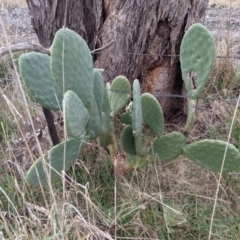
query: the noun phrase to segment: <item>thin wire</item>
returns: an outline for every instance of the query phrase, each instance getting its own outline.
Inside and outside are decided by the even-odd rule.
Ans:
[[[190,97],[186,95],[181,95],[166,93],[152,92],[150,93],[156,97],[160,97],[175,98],[182,98],[187,99]],[[236,99],[225,99],[209,98],[197,98],[202,100],[217,101],[226,101],[233,102],[238,100]],[[126,91],[110,89],[105,89],[108,91],[116,93],[130,95],[131,95],[132,97],[133,93],[132,91]]]
[[[173,57],[177,58],[181,56],[179,55],[165,54],[161,55],[163,54],[156,54],[140,53],[125,52],[113,51],[109,52],[99,51],[93,51],[90,53],[95,54],[107,54],[120,55],[124,55],[141,56],[147,56],[164,57]],[[240,56],[225,56],[219,55],[217,56],[216,57],[216,58],[239,59],[240,59]]]
[[[156,97],[171,98],[180,98],[187,99],[190,98],[186,95],[181,95],[166,93],[155,92],[151,92],[152,95]],[[197,99],[212,101],[218,101],[231,102],[235,102],[238,100],[236,99],[228,99],[210,98],[199,98]],[[116,93],[130,95],[131,95],[132,97],[133,93],[132,91],[125,91],[110,89],[105,89],[108,91]],[[0,78],[0,82],[3,81],[12,81],[15,79]]]

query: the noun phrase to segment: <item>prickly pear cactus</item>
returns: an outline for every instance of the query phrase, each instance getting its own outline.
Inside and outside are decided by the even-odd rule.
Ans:
[[[32,52],[33,53],[21,54],[19,61],[20,73],[24,81],[25,86],[26,86],[28,91],[33,98],[43,106],[48,109],[57,110],[62,108],[63,93],[57,85],[52,76],[50,69],[50,58],[48,55],[40,53]]]
[[[143,118],[144,120],[153,132],[158,136],[162,136],[164,131],[164,118],[162,109],[157,99],[152,95],[148,93],[144,93],[141,97],[142,110]]]
[[[100,117],[101,117],[102,113],[102,109],[104,98],[104,90],[105,92],[103,78],[101,71],[98,69],[94,69],[94,87],[93,89],[94,97],[96,100]]]
[[[131,155],[135,155],[137,154],[135,146],[135,138],[134,138],[132,126],[129,125],[125,127],[122,133],[121,138],[122,147],[125,152]]]
[[[28,171],[26,175],[26,180],[30,185],[35,186],[48,186],[49,180],[52,184],[61,178],[62,170],[67,171],[76,161],[78,155],[84,146],[88,139],[84,137],[82,138],[77,138],[68,140],[59,144],[51,149],[48,156],[45,156],[43,160],[43,158],[39,158],[31,167]]]
[[[212,68],[215,56],[215,48],[213,39],[206,28],[199,24],[194,24],[187,31],[182,41],[180,52],[182,75],[189,95],[188,106],[188,118],[186,126],[182,133],[174,132],[164,135],[164,119],[162,109],[156,98],[148,93],[141,95],[139,80],[133,80],[133,101],[130,103],[130,96],[131,86],[127,78],[123,76],[116,77],[111,84],[107,83],[105,88],[101,69],[94,69],[90,51],[85,41],[73,31],[68,29],[62,29],[57,32],[51,48],[51,57],[43,54],[35,53],[23,54],[20,59],[20,73],[29,92],[40,104],[47,108],[54,109],[62,109],[68,134],[72,139],[67,140],[52,148],[46,158],[39,158],[27,172],[26,179],[29,184],[36,186],[42,185],[47,186],[49,182],[54,182],[60,178],[62,170],[66,171],[73,165],[86,142],[90,139],[98,139],[100,146],[108,147],[113,164],[115,164],[115,160],[119,150],[114,127],[114,117],[125,108],[126,112],[121,116],[121,121],[124,126],[121,135],[121,145],[127,156],[128,169],[134,169],[134,163],[144,166],[157,156],[160,161],[171,161],[183,153],[202,167],[215,171],[220,171],[224,152],[227,146],[226,160],[223,171],[232,171],[240,166],[240,152],[232,145],[222,141],[205,140],[187,145],[186,138],[191,130],[195,120],[196,103],[207,81]],[[152,131],[154,135],[151,147],[142,144],[143,135],[143,120]]]
[[[227,144],[229,143],[219,140],[210,140],[206,139],[201,141],[190,144],[182,148],[184,152],[188,157],[199,165],[205,168],[216,172],[220,172],[224,156],[225,150],[227,149],[224,167],[223,166],[223,171],[226,172],[235,170],[240,167],[240,153],[238,149],[234,146],[231,144]]]
[[[142,137],[142,114],[141,97],[141,93],[139,81],[136,78],[133,83],[133,95],[132,114],[132,124],[133,134],[135,141],[135,146],[137,155],[140,156],[143,154]]]
[[[131,91],[131,87],[129,82],[127,78],[123,76],[118,76],[120,77],[115,78],[112,83],[109,90],[110,105],[112,113],[115,114],[119,113],[126,105],[130,100],[130,97],[128,93]]]
[[[62,90],[64,93],[68,90],[74,91],[82,101],[87,109],[91,106],[93,93],[94,80],[93,63],[91,54],[87,44],[78,34],[73,31],[69,29],[64,28],[59,30],[55,35],[51,49],[51,67],[52,75],[57,84]]]
[[[89,114],[87,109],[85,107],[81,100],[73,91],[69,90],[65,93],[63,101],[63,106],[65,118],[65,125],[66,123],[68,133],[71,137],[76,138],[80,137],[84,132],[85,127],[88,122],[89,118]]]
[[[174,159],[180,155],[181,153],[182,155],[183,147],[186,142],[186,138],[182,133],[178,132],[173,132],[171,133],[166,135],[162,137],[161,137],[155,141],[152,150],[149,152],[152,153],[152,152],[157,155],[160,161],[169,161]]]
[[[180,49],[180,58],[182,74],[183,79],[190,98],[195,99],[199,98],[207,81],[212,70],[215,57],[215,45],[213,37],[210,33],[203,25],[196,23],[191,26],[187,31],[183,37]]]

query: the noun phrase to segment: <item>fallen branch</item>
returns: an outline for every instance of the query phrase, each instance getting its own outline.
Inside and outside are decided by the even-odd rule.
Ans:
[[[1,57],[6,54],[9,54],[9,52],[29,51],[33,51],[42,53],[50,55],[51,52],[50,49],[42,47],[42,46],[36,44],[26,43],[21,43],[19,44],[13,45],[1,47],[0,50],[0,57]]]

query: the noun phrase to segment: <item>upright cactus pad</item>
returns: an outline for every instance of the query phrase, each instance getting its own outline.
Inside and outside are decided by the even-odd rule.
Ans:
[[[110,103],[108,95],[108,91],[105,87],[104,89],[104,94],[102,108],[102,113],[103,111],[106,115],[110,116],[111,112]]]
[[[95,98],[92,98],[92,101],[91,106],[89,110],[89,120],[85,128],[86,134],[87,135],[88,135],[90,139],[94,139],[101,135],[103,131],[103,129],[101,117],[100,118],[98,107]]]
[[[133,94],[132,115],[132,121],[133,131],[133,135],[136,136],[140,135],[142,132],[142,115],[141,98],[141,93],[139,81],[136,79],[133,84]]]
[[[169,161],[174,159],[179,156],[182,152],[183,150],[183,146],[184,146],[186,142],[186,138],[185,137],[182,133],[178,132],[173,132],[171,133],[166,135],[156,140],[153,146],[153,148],[150,152],[156,154],[160,160],[161,161]]]
[[[71,90],[75,92],[83,102],[86,108],[90,107],[92,101],[94,80],[93,65],[92,57],[89,49],[86,43],[78,34],[71,30],[67,29],[60,29],[55,35],[52,47],[51,64],[51,68],[52,74],[59,87],[63,90],[64,94],[67,90]]]
[[[130,113],[123,113],[121,117],[121,123],[125,125],[132,125],[132,114]]]
[[[133,130],[131,126],[129,125],[125,127],[122,133],[121,137],[121,141],[123,149],[125,152],[131,155],[136,155],[135,140],[135,139],[133,135]]]
[[[47,173],[52,183],[56,182],[60,178],[62,170],[67,171],[75,162],[79,153],[84,146],[87,139],[83,138],[74,138],[76,139],[71,139],[61,143],[51,149],[48,157],[45,158],[46,162],[46,167]],[[46,175],[44,170],[43,163],[44,159],[39,158],[31,167],[28,171],[26,176],[26,180],[30,185],[35,186],[48,186],[48,179]]]
[[[141,93],[139,81],[136,78],[133,83],[133,95],[132,114],[132,121],[133,135],[135,139],[135,146],[137,155],[140,156],[143,154],[142,137],[142,114],[141,97]]]
[[[102,114],[102,107],[104,99],[104,91],[105,91],[103,79],[101,71],[98,69],[94,69],[94,90],[93,88],[94,97],[96,100],[97,105],[98,107],[100,117]]]
[[[69,90],[65,93],[63,103],[65,116],[66,124],[68,133],[71,137],[76,138],[80,137],[83,133],[86,125],[89,119],[89,115],[87,110],[83,104],[81,100],[73,91]]]
[[[128,93],[129,92],[131,91],[131,87],[129,82],[127,78],[123,76],[117,76],[113,81],[108,91],[110,90],[109,94],[110,104],[111,110],[114,115],[119,113],[127,104],[130,100],[130,97]]]
[[[48,55],[40,53],[32,52],[33,53],[22,54],[19,60],[20,72],[28,91],[33,98],[39,103],[46,108],[54,110],[58,110],[62,108],[62,104],[63,94],[62,92],[53,79],[51,74],[50,67],[50,58]]]
[[[105,114],[105,112],[103,112],[102,115],[102,124],[103,130],[101,134],[98,139],[101,147],[106,147],[111,144],[112,144],[113,141],[112,136],[114,134],[113,132],[113,128],[112,123],[110,119],[109,115]]]
[[[215,47],[214,40],[212,36],[209,32],[203,25],[196,23],[191,26],[185,34],[182,41],[180,51],[180,59],[181,63],[182,77],[184,81],[190,98],[195,99],[199,98],[208,79],[210,73],[212,69],[215,57]]]
[[[148,93],[144,93],[141,97],[142,110],[143,118],[144,120],[153,132],[158,136],[162,136],[164,131],[164,118],[162,109],[157,99],[152,95]]]
[[[223,169],[224,172],[226,172],[235,170],[240,167],[240,153],[238,149],[234,146],[231,144],[227,144],[226,142],[219,140],[209,140],[205,139],[207,140],[203,140],[184,146],[183,150],[187,157],[188,157],[195,162],[201,166],[205,168],[216,172],[220,172],[225,151],[225,150],[227,146],[227,152]]]

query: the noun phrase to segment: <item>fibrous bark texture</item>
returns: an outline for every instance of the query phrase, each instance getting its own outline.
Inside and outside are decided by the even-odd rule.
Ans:
[[[76,31],[86,40],[92,50],[106,46],[108,46],[93,55],[94,63],[96,67],[105,69],[104,75],[105,81],[110,81],[119,75],[125,75],[131,81],[138,77],[142,85],[142,91],[173,94],[181,94],[183,86],[181,76],[179,58],[175,56],[179,54],[181,40],[185,31],[192,23],[197,22],[204,13],[209,0],[153,0],[149,1],[143,0],[66,0],[27,0],[34,26],[41,44],[45,47],[49,47],[56,31],[63,26],[65,26]],[[167,117],[171,117],[179,113],[183,105],[181,101],[173,98],[159,97],[163,109]]]

